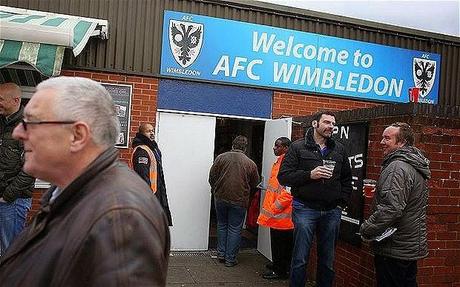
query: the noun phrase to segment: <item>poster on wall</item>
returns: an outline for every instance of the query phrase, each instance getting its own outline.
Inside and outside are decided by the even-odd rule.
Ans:
[[[337,125],[334,129],[333,137],[344,145],[348,153],[349,161],[352,171],[352,184],[353,188],[350,200],[349,205],[342,213],[340,231],[340,238],[349,243],[358,246],[361,244],[361,239],[358,234],[360,226],[363,220],[364,199],[362,190],[363,186],[363,181],[366,175],[367,152],[368,140],[368,123],[365,122],[340,125]]]
[[[415,87],[420,89],[418,102],[436,104],[438,100],[441,64],[441,55],[425,51],[412,50],[305,32],[218,18],[166,10],[164,14],[160,73],[168,77],[189,78],[215,82],[223,82],[248,85],[340,96],[348,98],[402,103],[409,102],[409,89]]]
[[[120,122],[120,133],[117,142],[115,146],[121,148],[128,148],[129,135],[130,125],[131,101],[132,95],[132,86],[130,85],[115,84],[101,83],[106,89],[109,93],[113,99],[117,116]]]

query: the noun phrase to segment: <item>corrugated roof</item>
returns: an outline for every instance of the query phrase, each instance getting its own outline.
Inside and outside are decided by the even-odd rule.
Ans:
[[[391,46],[437,53],[441,54],[442,62],[440,72],[441,77],[439,97],[439,105],[460,105],[460,38],[428,32],[311,11],[254,1],[235,0],[231,1],[209,0],[108,0],[62,0],[58,1],[46,0],[0,0],[0,4],[18,7],[95,18],[107,19],[110,27],[110,36],[108,41],[91,40],[81,55],[76,58],[67,53],[64,59],[64,67],[70,68],[85,69],[159,77],[163,11],[171,10],[184,12],[296,30]]]

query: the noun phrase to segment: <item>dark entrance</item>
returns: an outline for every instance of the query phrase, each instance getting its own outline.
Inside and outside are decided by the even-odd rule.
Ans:
[[[257,164],[259,173],[261,175],[262,167],[264,129],[265,123],[262,121],[248,120],[225,118],[216,118],[215,144],[214,157],[222,153],[231,150],[233,140],[236,136],[241,135],[248,137],[248,144],[247,155]],[[211,203],[210,218],[209,241],[208,249],[216,249],[217,245],[217,226],[216,215],[214,205],[214,199],[212,198]],[[257,248],[257,228],[250,228],[244,227],[242,234],[241,248]]]

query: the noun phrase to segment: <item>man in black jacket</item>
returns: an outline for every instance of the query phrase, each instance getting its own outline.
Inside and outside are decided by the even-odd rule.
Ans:
[[[6,249],[19,232],[23,229],[28,212],[31,206],[31,196],[34,183],[34,178],[28,175],[21,170],[24,162],[23,157],[24,148],[21,142],[12,138],[12,134],[13,130],[23,118],[23,108],[20,107],[21,99],[21,90],[16,84],[11,83],[0,84],[0,256],[4,253]]]
[[[335,273],[333,267],[335,247],[340,225],[341,211],[346,205],[352,190],[351,180],[351,169],[346,151],[343,145],[331,138],[335,124],[335,115],[330,112],[320,112],[314,115],[312,122],[312,127],[308,129],[305,138],[292,143],[282,163],[278,176],[280,184],[291,187],[291,192],[294,198],[292,217],[294,224],[294,246],[290,277],[290,285],[297,287],[304,286],[307,280],[306,271],[310,250],[315,232],[317,239],[317,270],[316,281],[318,287],[332,286]]]
[[[161,153],[155,140],[154,139],[154,129],[153,125],[146,123],[140,124],[139,131],[134,138],[132,146],[134,148],[132,160],[133,168],[150,187],[152,191],[157,197],[161,204],[168,219],[169,226],[172,226],[172,219],[167,196],[162,163]]]

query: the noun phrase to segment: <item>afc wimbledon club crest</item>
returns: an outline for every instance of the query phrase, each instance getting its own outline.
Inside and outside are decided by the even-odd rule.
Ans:
[[[436,61],[420,58],[413,58],[413,76],[415,87],[420,88],[420,97],[424,97],[429,94],[433,86],[434,81],[436,76]]]
[[[196,59],[200,51],[202,45],[203,33],[203,25],[197,23],[178,21],[174,20],[170,20],[169,31],[169,40],[171,49],[174,57],[177,63],[184,68],[186,68],[192,64]]]

